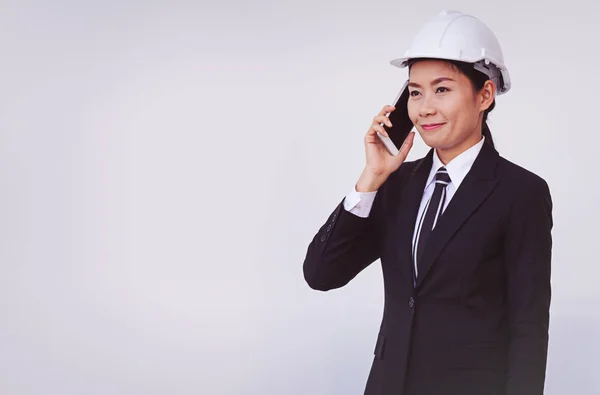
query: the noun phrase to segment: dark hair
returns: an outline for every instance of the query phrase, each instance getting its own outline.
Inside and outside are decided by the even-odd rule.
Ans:
[[[453,66],[458,71],[465,75],[471,82],[475,91],[479,91],[483,88],[485,83],[489,78],[487,75],[475,69],[471,63],[469,63],[451,60],[443,60]],[[494,147],[494,144],[490,129],[487,123],[488,114],[494,109],[496,103],[495,98],[489,108],[484,111],[482,122],[482,134],[485,138],[487,143]],[[421,60],[429,60],[424,58],[410,60],[408,64],[409,69],[415,63]],[[430,59],[433,60],[441,60],[439,59]],[[502,83],[501,79],[500,83]]]

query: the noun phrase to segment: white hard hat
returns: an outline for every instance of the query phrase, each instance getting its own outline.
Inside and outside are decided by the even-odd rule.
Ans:
[[[427,22],[414,38],[410,48],[405,52],[404,57],[392,60],[390,64],[402,68],[406,67],[411,59],[424,58],[429,58],[460,61],[474,64],[474,68],[484,73],[496,83],[498,95],[505,93],[510,89],[511,84],[509,74],[504,62],[503,54],[499,43],[494,33],[482,22],[473,16],[456,11],[444,11]]]

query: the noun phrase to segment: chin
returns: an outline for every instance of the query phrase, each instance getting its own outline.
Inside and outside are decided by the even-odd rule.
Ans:
[[[451,146],[444,137],[443,135],[437,134],[438,135],[428,132],[425,133],[421,132],[421,136],[425,144],[430,147],[436,149],[443,150],[447,149]]]

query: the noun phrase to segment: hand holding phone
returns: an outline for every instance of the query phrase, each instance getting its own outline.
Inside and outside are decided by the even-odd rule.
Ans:
[[[366,165],[356,185],[356,190],[360,192],[376,191],[385,181],[390,174],[398,169],[404,161],[412,147],[415,133],[411,133],[413,125],[408,115],[408,97],[407,80],[395,101],[395,108],[386,105],[375,117],[365,137]]]

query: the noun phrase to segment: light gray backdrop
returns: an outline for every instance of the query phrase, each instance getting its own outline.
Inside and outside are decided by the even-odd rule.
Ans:
[[[599,356],[600,304],[598,245],[599,187],[593,172],[598,163],[599,103],[597,4],[582,0],[558,3],[513,1],[490,3],[472,0],[415,2],[389,1],[248,1],[226,2],[126,1],[22,1],[0,2],[0,393],[9,395],[88,394],[350,395],[362,393],[382,312],[383,292],[380,265],[374,264],[343,289],[327,293],[312,291],[304,284],[301,266],[308,243],[330,212],[356,182],[364,163],[363,136],[374,115],[394,98],[407,72],[390,66],[388,60],[402,55],[410,40],[425,21],[446,7],[477,15],[498,34],[512,78],[513,90],[500,98],[489,122],[501,154],[547,179],[555,204],[552,319],[547,394],[600,394]],[[427,148],[418,137],[410,159],[426,154]]]

